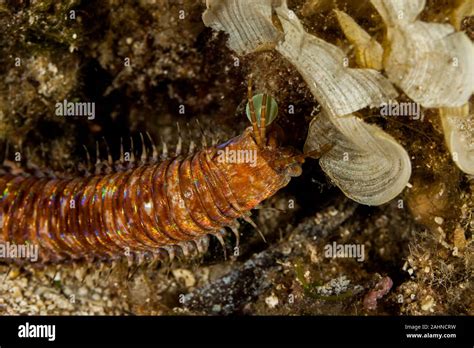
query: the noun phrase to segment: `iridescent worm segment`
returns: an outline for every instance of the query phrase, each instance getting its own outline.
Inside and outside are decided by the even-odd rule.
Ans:
[[[208,146],[197,152],[159,160],[155,150],[146,164],[141,163],[133,168],[118,169],[108,174],[97,174],[84,177],[59,178],[48,178],[25,174],[15,175],[6,171],[0,172],[0,211],[2,224],[0,243],[22,244],[31,243],[39,246],[39,259],[42,263],[81,259],[97,259],[110,260],[130,255],[139,259],[158,256],[193,247],[199,249],[206,240],[206,235],[214,235],[221,239],[221,234],[227,226],[236,232],[237,217],[249,220],[250,210],[288,184],[292,176],[299,175],[304,157],[287,148],[279,148],[274,137],[265,135],[265,123],[259,124],[260,120],[265,120],[265,104],[257,114],[250,94],[252,127],[247,128],[242,134],[220,145]],[[223,149],[228,153],[238,153],[242,150],[253,151],[256,155],[254,162],[224,160],[218,155]]]

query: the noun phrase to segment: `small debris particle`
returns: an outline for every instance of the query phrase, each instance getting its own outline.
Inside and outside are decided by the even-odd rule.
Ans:
[[[269,296],[265,298],[265,302],[269,308],[273,309],[274,308],[278,305],[279,301],[278,297],[272,293],[271,296]]]
[[[421,309],[424,311],[433,311],[433,307],[435,306],[435,302],[433,297],[430,295],[428,295],[422,300],[421,305]]]
[[[195,278],[192,272],[186,269],[176,269],[171,272],[177,281],[182,283],[185,287],[189,288],[194,286],[196,282]]]
[[[454,234],[453,239],[454,245],[459,251],[463,251],[467,245],[467,241],[466,241],[464,229],[459,226],[454,230]]]
[[[322,286],[317,287],[317,292],[321,295],[325,296],[338,295],[347,291],[348,287],[350,283],[350,279],[349,281],[346,276],[341,276],[330,281]]]

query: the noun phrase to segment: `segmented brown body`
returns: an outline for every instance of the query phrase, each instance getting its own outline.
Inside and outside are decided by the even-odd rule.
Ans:
[[[237,218],[245,216],[262,201],[286,185],[292,175],[288,167],[278,171],[272,167],[270,159],[281,157],[278,151],[261,149],[256,145],[250,127],[241,135],[221,145],[206,148],[193,154],[171,158],[159,162],[141,165],[125,171],[102,175],[64,179],[39,178],[34,176],[18,176],[7,173],[0,175],[0,211],[2,224],[0,243],[8,242],[18,244],[31,243],[39,246],[39,258],[41,262],[56,262],[69,259],[96,258],[113,259],[129,255],[154,255],[191,244],[199,247],[203,237],[210,234],[218,235],[225,226],[234,226]],[[255,163],[234,163],[220,160],[215,152],[227,148],[232,151],[244,150],[253,151],[257,154]]]

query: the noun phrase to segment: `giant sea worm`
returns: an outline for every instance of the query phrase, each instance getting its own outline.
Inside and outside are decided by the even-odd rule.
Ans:
[[[209,235],[215,235],[222,243],[222,234],[228,227],[238,236],[237,219],[241,218],[256,226],[248,215],[260,203],[288,184],[291,178],[301,174],[301,165],[307,155],[316,156],[316,153],[302,155],[292,148],[279,146],[277,133],[267,128],[276,116],[276,103],[272,97],[265,95],[252,96],[250,81],[248,91],[248,117],[252,124],[239,135],[221,144],[208,146],[204,139],[202,150],[182,154],[180,140],[175,155],[159,157],[155,145],[152,152],[143,149],[140,161],[132,161],[133,166],[123,164],[123,159],[117,163],[110,163],[106,174],[99,170],[92,174],[81,177],[51,178],[23,173],[19,175],[3,169],[0,175],[0,217],[2,221],[0,243],[37,245],[39,249],[39,262],[44,263],[54,263],[72,260],[111,260],[126,257],[139,260],[167,256],[172,258],[177,250],[187,254],[190,249],[202,249]],[[227,160],[220,155],[241,152],[256,154],[251,162],[247,160]]]

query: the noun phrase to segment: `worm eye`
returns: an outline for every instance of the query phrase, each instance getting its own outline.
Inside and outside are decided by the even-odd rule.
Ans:
[[[266,126],[270,125],[275,119],[278,113],[278,106],[276,101],[272,96],[267,95],[265,125]],[[263,94],[258,94],[252,97],[252,101],[254,105],[257,123],[260,127],[261,119],[261,113],[263,97]],[[250,111],[249,103],[247,101],[246,108],[246,115],[250,122],[252,122]]]

